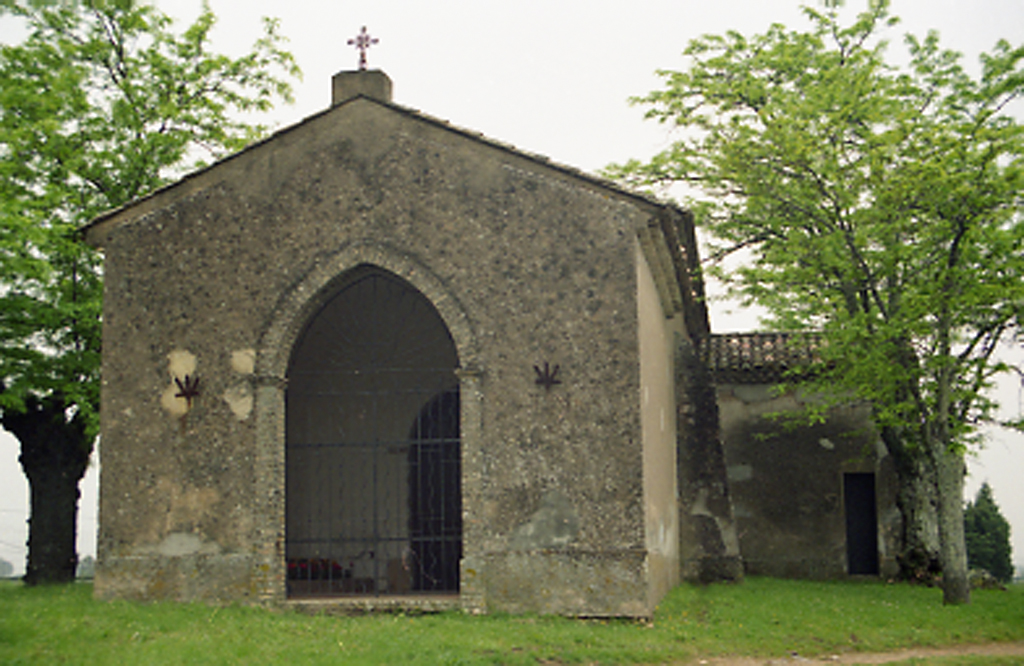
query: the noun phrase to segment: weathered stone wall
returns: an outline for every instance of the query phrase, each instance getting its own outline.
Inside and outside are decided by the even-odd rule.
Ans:
[[[702,583],[743,580],[743,566],[727,470],[716,391],[712,376],[697,354],[696,345],[687,336],[677,335],[675,342],[675,382],[678,394],[678,455],[680,546],[681,575],[684,579]]]
[[[105,344],[98,596],[146,598],[283,599],[284,479],[284,396],[288,355],[302,327],[330,295],[339,275],[367,262],[397,273],[432,300],[453,335],[462,367],[465,540],[462,593],[465,604],[498,610],[627,615],[650,613],[648,539],[651,504],[644,505],[635,230],[645,224],[654,207],[408,113],[358,98],[287,131],[99,223],[89,234],[106,252]],[[534,364],[558,364],[560,384],[548,390],[535,384]],[[199,381],[197,398],[181,398],[185,377]]]
[[[824,423],[795,427],[783,418],[771,418],[771,414],[795,416],[809,398],[798,392],[780,393],[776,386],[723,384],[717,389],[729,482],[743,558],[747,574],[807,578],[833,578],[847,575],[847,541],[842,476],[848,473],[871,473],[875,475],[878,527],[879,572],[886,576],[895,572],[895,549],[899,535],[899,515],[895,507],[896,478],[890,461],[871,424],[869,410],[864,404],[832,408]]]

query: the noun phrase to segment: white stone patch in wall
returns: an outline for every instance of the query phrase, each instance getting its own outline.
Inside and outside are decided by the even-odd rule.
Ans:
[[[197,362],[196,356],[187,350],[174,350],[168,354],[168,371],[170,375],[170,385],[162,392],[160,400],[161,405],[171,416],[178,417],[186,415],[189,410],[188,401],[182,397],[176,397],[180,390],[175,380],[184,381],[186,376],[195,377]]]
[[[733,509],[735,519],[736,518],[741,518],[745,519],[754,518],[755,515],[747,506],[740,504],[734,502]]]
[[[254,397],[251,387],[247,384],[238,384],[227,389],[222,396],[225,401],[232,412],[239,421],[243,421],[248,418],[252,411],[254,403]]]
[[[220,553],[221,549],[217,544],[203,541],[199,535],[181,532],[168,534],[158,545],[141,548],[139,552],[155,554],[171,557],[180,557],[192,555],[207,555]]]
[[[700,488],[698,491],[691,508],[690,514],[696,516],[704,516],[713,517],[713,515],[707,507],[707,495],[708,493],[706,488]]]
[[[727,478],[729,482],[736,482],[749,481],[754,477],[752,465],[733,465],[727,467]]]
[[[197,366],[197,360],[195,355],[186,350],[174,350],[168,354],[168,369],[172,376],[181,378],[194,373]]]
[[[231,366],[234,371],[240,374],[247,375],[253,375],[255,368],[255,349],[244,349],[232,352],[231,359]]]
[[[516,550],[526,550],[565,547],[575,539],[579,531],[579,517],[575,508],[566,496],[556,491],[549,491],[542,499],[541,505],[529,521],[520,525],[514,529],[509,539],[509,547]]]
[[[254,394],[249,382],[245,381],[231,386],[223,393],[222,397],[232,412],[239,421],[244,421],[251,415],[254,404]],[[243,349],[231,352],[230,364],[233,371],[238,374],[247,377],[253,376],[255,369],[255,349]]]

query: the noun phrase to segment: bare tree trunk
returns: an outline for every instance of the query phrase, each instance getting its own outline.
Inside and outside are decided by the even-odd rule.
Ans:
[[[44,399],[28,398],[25,412],[5,411],[2,417],[2,426],[16,436],[21,444],[20,461],[30,485],[29,552],[24,580],[28,585],[70,582],[74,580],[77,562],[76,552],[78,485],[86,470],[92,445],[86,438],[84,425],[78,417],[69,417],[64,401],[58,396],[51,396]]]
[[[910,450],[900,434],[891,428],[883,428],[882,439],[894,461],[894,465],[898,480],[896,503],[901,516],[902,529],[899,550],[896,556],[899,567],[899,577],[903,580],[925,582],[938,575],[941,569],[937,509],[936,484],[931,474],[932,469],[923,453]]]
[[[951,422],[954,411],[954,380],[956,369],[953,363],[945,362],[939,366],[935,375],[935,404],[927,435],[927,448],[934,466],[938,501],[940,556],[943,573],[942,583],[944,604],[968,604],[970,599],[963,511],[963,489],[965,470],[964,455],[955,445]],[[950,247],[942,290],[944,295],[955,294],[958,290],[955,271],[961,255],[961,242],[968,232],[963,220],[957,220],[954,225],[954,236]],[[948,298],[943,300],[936,322],[937,350],[939,359],[950,359],[953,339],[953,318],[950,313]]]
[[[937,507],[937,500],[934,480],[920,469],[924,465],[916,465],[918,471],[913,474],[899,475],[899,485],[897,492],[896,502],[902,518],[902,537],[899,551],[896,557],[900,568],[899,575],[902,580],[918,582],[926,582],[934,579],[941,570]]]
[[[963,509],[963,492],[965,465],[962,454],[948,451],[945,446],[940,446],[935,455],[936,473],[937,479],[940,546],[940,556],[942,567],[943,604],[970,604],[970,590],[968,574]]]
[[[43,467],[28,474],[30,485],[30,518],[29,522],[28,559],[24,581],[28,584],[70,582],[74,580],[77,567],[77,552],[76,548],[78,500],[80,495],[77,479],[72,471]]]

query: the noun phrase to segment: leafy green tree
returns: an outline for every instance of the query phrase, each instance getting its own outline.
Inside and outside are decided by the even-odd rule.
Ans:
[[[797,33],[778,25],[749,38],[735,32],[695,39],[687,46],[688,69],[660,72],[666,86],[634,101],[649,106],[648,117],[674,125],[680,139],[650,160],[608,168],[611,175],[645,186],[685,183],[701,194],[691,205],[712,240],[712,261],[744,249],[750,259],[736,270],[716,270],[746,302],[762,304],[770,314],[768,324],[783,330],[818,330],[824,333],[816,382],[827,399],[816,409],[850,398],[870,402],[875,422],[901,477],[899,504],[904,520],[903,575],[912,576],[938,552],[946,604],[969,602],[962,498],[965,451],[995,407],[986,392],[993,376],[1006,369],[994,355],[1000,341],[1019,329],[1024,303],[1024,227],[1019,214],[1024,173],[1022,128],[1006,110],[1024,91],[1023,50],[1002,41],[981,58],[981,76],[974,79],[961,67],[959,54],[941,49],[936,33],[922,39],[906,36],[911,62],[901,69],[886,61],[885,31],[896,23],[887,0],[871,0],[851,25],[842,25],[837,1],[820,10],[804,7],[812,29]]]
[[[28,35],[21,43],[0,45],[0,423],[21,441],[20,461],[30,483],[31,512],[26,583],[74,580],[78,487],[98,433],[102,274],[99,256],[82,242],[78,230],[94,216],[152,192],[177,174],[242,147],[262,134],[265,128],[237,119],[240,112],[264,112],[278,99],[291,101],[290,78],[300,73],[274,21],[268,20],[250,52],[238,58],[211,53],[208,40],[216,18],[205,4],[198,18],[180,34],[173,32],[171,19],[152,6],[134,0],[0,0],[0,17],[26,26]]]
[[[966,542],[969,567],[987,570],[998,580],[1005,583],[1013,579],[1014,571],[1011,555],[1010,526],[994,500],[990,486],[985,481],[979,490],[973,503],[968,503],[964,513]]]

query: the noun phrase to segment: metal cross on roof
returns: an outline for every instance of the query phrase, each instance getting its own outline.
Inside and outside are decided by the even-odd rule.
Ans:
[[[378,43],[380,39],[371,37],[368,33],[366,26],[363,26],[360,33],[355,37],[347,41],[348,45],[353,46],[360,51],[359,66],[359,70],[367,70],[367,65],[366,52],[369,47]]]

